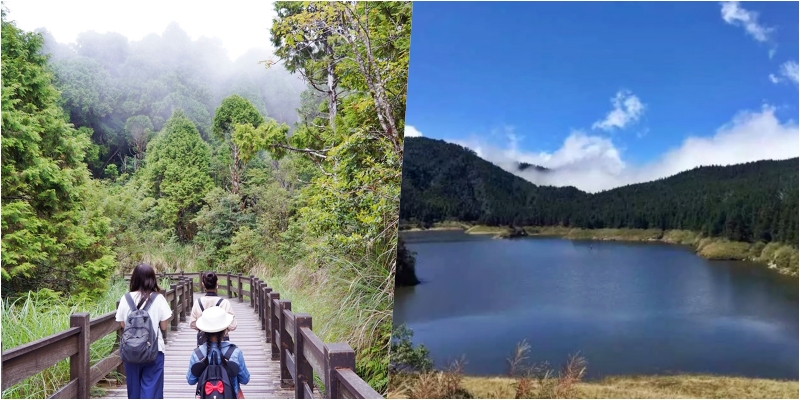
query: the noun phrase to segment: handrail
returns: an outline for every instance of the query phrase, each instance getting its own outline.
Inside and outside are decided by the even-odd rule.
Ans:
[[[267,285],[265,281],[252,275],[243,278],[242,274],[218,273],[218,286],[217,293],[224,292],[229,298],[244,302],[245,295],[249,300],[261,323],[261,330],[265,331],[265,341],[271,345],[272,359],[280,362],[281,388],[294,388],[296,399],[315,398],[314,372],[324,381],[324,398],[333,399],[347,398],[362,399],[379,399],[384,398],[355,373],[355,351],[346,343],[324,343],[312,330],[312,318],[309,314],[292,312],[290,300],[280,299],[280,295]],[[202,272],[186,274],[182,271],[177,273],[160,273],[161,278],[182,279],[190,279],[193,285],[196,278],[198,287],[202,286]],[[246,282],[248,290],[243,289]]]
[[[324,398],[378,399],[383,397],[355,373],[355,353],[347,343],[324,343],[312,330],[312,317],[304,313],[292,313],[290,301],[283,299],[267,285],[265,281],[252,275],[245,277],[240,274],[218,273],[218,292],[225,292],[229,298],[242,302],[248,297],[265,333],[265,340],[272,348],[272,359],[280,362],[281,388],[294,388],[296,399],[315,398],[314,372],[324,381]],[[90,319],[88,313],[75,313],[70,316],[70,328],[49,336],[9,350],[2,353],[2,391],[68,357],[70,361],[70,381],[49,398],[88,399],[91,387],[114,370],[124,377],[124,366],[121,361],[118,348],[122,330],[116,320],[115,311]],[[194,299],[195,278],[198,287],[202,287],[202,273],[185,274],[181,271],[177,273],[160,273],[160,277],[175,281],[168,290],[161,290],[174,314],[168,321],[174,330],[191,310]],[[90,366],[89,348],[91,344],[112,333],[116,333],[116,341],[111,354]],[[122,278],[129,279],[131,274],[125,274]]]
[[[89,399],[91,387],[111,372],[115,370],[124,376],[124,366],[121,360],[118,349],[122,328],[115,318],[116,310],[91,319],[88,313],[83,312],[70,315],[70,328],[38,340],[2,352],[2,381],[1,386],[3,391],[16,384],[69,357],[70,372],[69,382],[57,390],[50,398],[81,399]],[[170,289],[161,291],[169,303],[173,314],[169,320],[173,328],[177,326],[179,320],[184,322],[193,298],[193,285],[190,279],[179,279],[179,283],[170,285]],[[111,354],[94,364],[90,365],[89,349],[91,344],[112,333],[116,334],[115,344]]]

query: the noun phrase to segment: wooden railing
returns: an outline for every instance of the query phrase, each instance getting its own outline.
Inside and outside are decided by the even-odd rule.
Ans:
[[[115,370],[124,376],[124,368],[119,353],[119,340],[122,332],[121,325],[115,320],[116,310],[92,319],[88,313],[77,313],[70,315],[70,328],[41,339],[11,349],[2,353],[2,391],[68,358],[70,367],[69,382],[54,393],[50,398],[65,399],[89,399],[91,387]],[[172,328],[177,327],[179,321],[185,321],[187,313],[191,310],[193,295],[192,281],[187,278],[178,280],[176,284],[171,284],[170,289],[160,291],[169,303],[173,314],[169,321]],[[111,354],[90,366],[90,345],[110,334],[116,334],[114,348]]]
[[[273,360],[280,362],[281,386],[285,388],[294,388],[295,398],[302,399],[320,398],[315,392],[314,373],[324,382],[324,398],[333,399],[347,398],[362,399],[378,399],[383,397],[355,373],[355,352],[347,343],[324,343],[312,330],[312,317],[305,313],[292,313],[291,308],[291,301],[280,298],[280,294],[269,287],[265,281],[252,275],[245,277],[240,274],[218,273],[218,295],[225,294],[230,298],[243,302],[248,298],[261,323],[261,328],[265,333],[265,341],[271,345]],[[162,273],[161,276],[181,280],[190,277],[193,287],[202,287],[202,273],[185,274],[181,273]]]
[[[355,353],[347,343],[324,343],[312,330],[312,319],[309,314],[291,312],[291,301],[283,299],[262,280],[253,276],[245,277],[240,274],[218,274],[218,294],[227,294],[229,298],[243,302],[246,296],[259,318],[266,342],[271,344],[273,360],[280,362],[281,387],[294,389],[296,398],[318,398],[314,382],[314,372],[324,382],[324,398],[335,399],[343,398],[374,399],[383,397],[355,373]],[[49,398],[88,399],[91,387],[111,372],[115,370],[124,376],[124,368],[119,355],[118,345],[122,330],[113,311],[92,319],[85,313],[71,314],[69,329],[9,350],[2,353],[2,391],[21,381],[67,358],[70,364],[70,381]],[[162,290],[173,312],[169,325],[174,329],[192,309],[194,288],[202,287],[202,273],[185,274],[181,272],[159,274],[175,283],[167,290]],[[117,335],[113,352],[95,364],[90,366],[89,345],[112,333]]]

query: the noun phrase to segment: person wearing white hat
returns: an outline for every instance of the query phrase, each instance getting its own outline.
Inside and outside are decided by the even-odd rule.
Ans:
[[[211,307],[204,310],[201,316],[196,320],[196,328],[206,335],[205,345],[200,346],[192,352],[190,359],[190,367],[186,374],[187,382],[191,385],[197,383],[203,369],[197,369],[196,365],[207,359],[214,359],[217,364],[221,364],[223,354],[229,363],[233,363],[239,368],[230,375],[231,385],[238,398],[244,398],[239,384],[247,384],[250,379],[250,374],[246,366],[242,351],[229,341],[223,340],[226,336],[234,317],[221,307]]]

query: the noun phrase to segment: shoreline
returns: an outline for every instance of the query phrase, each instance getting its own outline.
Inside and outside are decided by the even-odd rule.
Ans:
[[[703,374],[676,374],[674,375],[633,375],[611,376],[593,380],[582,381],[576,384],[577,397],[582,398],[795,398],[800,384],[797,380],[787,380]],[[492,394],[507,394],[513,396],[515,379],[504,377],[463,376],[462,387],[468,391],[476,398],[486,398]]]
[[[513,227],[476,225],[460,222],[436,223],[428,229],[415,226],[410,229],[401,229],[400,232],[446,231],[460,230],[467,234],[478,235],[493,235],[493,239],[508,239],[518,237],[552,237],[573,240],[636,242],[653,242],[687,246],[691,247],[697,256],[710,260],[728,260],[753,262],[784,275],[798,277],[798,251],[790,246],[782,243],[758,243],[735,242],[720,238],[704,237],[698,232],[686,230],[671,230],[620,228],[587,229],[556,226],[535,226]]]
[[[786,379],[752,378],[736,376],[685,373],[668,375],[629,375],[609,376],[593,380],[583,380],[573,383],[571,398],[651,398],[655,399],[680,398],[796,398],[800,384],[797,380]],[[463,374],[440,380],[449,382],[450,389],[462,396],[449,398],[515,398],[517,379],[506,376],[470,376]],[[410,398],[408,391],[415,386],[419,389],[420,375],[415,373],[392,374],[390,387],[398,388],[389,392],[387,398],[398,399]],[[538,384],[534,383],[530,388],[535,389]]]

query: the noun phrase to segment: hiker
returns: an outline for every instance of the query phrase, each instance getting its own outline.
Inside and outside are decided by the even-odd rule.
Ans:
[[[121,324],[123,331],[120,347],[120,355],[124,364],[128,399],[164,399],[164,358],[165,344],[162,330],[166,330],[172,311],[164,296],[160,294],[154,269],[148,264],[141,263],[134,268],[130,281],[130,291],[121,298],[115,320]]]
[[[250,379],[250,374],[246,366],[242,351],[234,344],[224,339],[230,326],[233,322],[233,316],[220,307],[208,307],[196,321],[196,325],[205,337],[205,345],[197,347],[192,353],[186,377],[189,384],[197,384],[195,398],[233,398],[244,399],[240,384],[247,384]]]
[[[204,344],[205,336],[197,327],[196,322],[205,310],[211,307],[220,307],[230,314],[233,318],[228,331],[232,331],[236,329],[237,323],[235,316],[229,301],[217,295],[216,291],[218,288],[218,279],[215,272],[209,272],[203,275],[202,283],[206,291],[206,295],[197,299],[192,308],[190,319],[190,327],[198,331],[197,338],[197,346]],[[228,341],[230,338],[226,335],[223,340]]]

